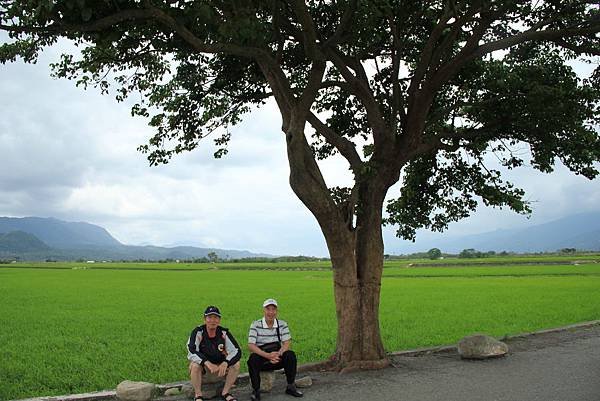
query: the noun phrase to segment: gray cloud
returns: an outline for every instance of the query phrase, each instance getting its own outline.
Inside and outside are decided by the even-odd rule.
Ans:
[[[125,243],[182,244],[242,249],[277,254],[300,254],[327,255],[326,245],[315,220],[289,188],[285,141],[280,129],[281,119],[273,103],[251,113],[239,127],[233,128],[229,154],[222,160],[212,159],[214,148],[210,139],[194,152],[177,156],[168,165],[150,168],[145,157],[135,150],[153,134],[144,120],[130,117],[128,103],[120,104],[94,90],[82,91],[71,82],[49,78],[48,62],[55,57],[59,49],[52,49],[41,58],[38,65],[8,64],[0,68],[0,96],[6,100],[0,113],[0,215],[58,217],[66,220],[87,221],[104,226],[117,238]],[[595,210],[600,202],[600,187],[559,167],[555,174],[548,176],[525,170],[510,172],[509,177],[518,185],[524,187],[536,205],[532,220],[503,211],[482,209],[475,216],[453,225],[445,235],[467,234],[549,220],[584,209]],[[346,163],[334,160],[323,163],[329,185],[347,185],[349,178]],[[386,228],[386,246],[390,249],[401,243]],[[435,234],[419,233],[424,239]]]

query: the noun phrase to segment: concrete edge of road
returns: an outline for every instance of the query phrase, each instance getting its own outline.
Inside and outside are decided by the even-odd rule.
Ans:
[[[68,395],[40,397],[17,400],[19,401],[101,401],[116,398],[116,390],[105,390],[103,391]],[[600,325],[600,320],[594,320],[555,328],[502,337],[498,339],[503,341],[513,339],[518,339],[551,333],[581,329]],[[415,357],[439,353],[452,352],[456,350],[456,345],[444,345],[442,346],[428,347],[401,351],[391,352],[387,354],[392,357]],[[322,371],[327,362],[318,362],[316,363],[309,363],[298,366],[298,372]],[[157,385],[158,391],[161,395],[167,390],[173,388],[180,388],[185,384],[189,384],[189,381],[182,381]],[[239,374],[237,384],[244,384],[248,382],[248,373]]]

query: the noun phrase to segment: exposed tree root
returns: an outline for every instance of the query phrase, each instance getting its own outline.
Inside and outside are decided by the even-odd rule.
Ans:
[[[348,373],[361,370],[376,370],[385,368],[390,366],[390,360],[387,358],[377,360],[367,360],[351,361],[342,365],[339,373]]]

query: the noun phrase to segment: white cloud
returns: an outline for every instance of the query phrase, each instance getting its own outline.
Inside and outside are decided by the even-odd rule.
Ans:
[[[11,100],[3,103],[0,124],[0,215],[54,217],[75,221],[88,221],[105,227],[120,241],[131,244],[148,243],[159,245],[187,244],[281,254],[302,254],[327,255],[326,246],[316,221],[289,188],[285,140],[281,130],[281,118],[273,101],[249,114],[241,125],[233,129],[228,155],[219,161],[213,158],[214,147],[210,139],[193,152],[176,156],[168,165],[150,168],[144,156],[135,150],[153,134],[143,119],[130,117],[129,104],[118,104],[110,97],[101,96],[97,91],[75,88],[72,82],[49,78],[48,62],[57,55],[55,48],[41,57],[39,65],[7,64],[0,68],[0,97]],[[525,170],[510,172],[510,178],[526,189],[531,199],[536,201],[532,222],[542,222],[585,209],[594,210],[600,202],[600,190],[596,182],[591,183],[560,168],[554,175],[546,176]],[[449,234],[472,233],[525,224],[525,218],[507,212],[484,209],[471,218],[452,225]],[[321,162],[328,185],[349,186],[351,177],[346,163],[338,158]],[[386,234],[386,243],[391,246],[399,241]]]

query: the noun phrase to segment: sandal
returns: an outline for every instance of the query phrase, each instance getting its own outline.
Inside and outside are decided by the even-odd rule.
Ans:
[[[227,401],[238,401],[236,397],[229,393],[226,393],[221,395],[222,400]],[[227,398],[227,397],[231,397],[232,398]]]

